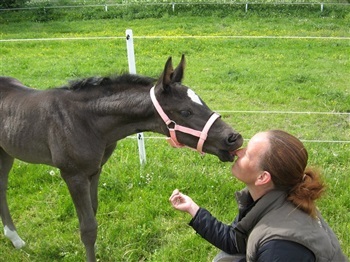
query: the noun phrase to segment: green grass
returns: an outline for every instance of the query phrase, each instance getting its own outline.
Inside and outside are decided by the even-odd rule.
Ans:
[[[350,88],[349,40],[331,39],[221,38],[176,38],[180,36],[207,36],[211,35],[228,36],[326,36],[349,37],[348,18],[326,17],[279,17],[262,18],[257,16],[241,17],[194,17],[166,15],[160,19],[126,20],[120,19],[38,23],[23,22],[1,24],[1,39],[104,36],[120,36],[120,39],[52,41],[0,42],[0,74],[16,77],[27,85],[43,89],[65,84],[68,80],[95,75],[106,75],[128,70],[126,52],[125,29],[132,28],[135,36],[168,36],[168,38],[138,38],[134,39],[137,73],[157,77],[161,71],[168,56],[173,56],[174,64],[178,63],[182,52],[187,56],[187,69],[184,82],[195,90],[211,108],[220,111],[247,111],[344,112],[350,112]],[[151,138],[155,134],[146,134],[147,165],[142,169],[139,164],[136,139],[123,139],[105,167],[100,181],[99,196],[97,256],[102,261],[210,261],[218,251],[194,233],[188,225],[189,216],[172,210],[167,200],[173,189],[178,187],[223,221],[229,223],[235,217],[237,208],[232,195],[244,185],[231,177],[230,171],[231,163],[221,163],[216,157],[208,155],[202,156],[187,149],[172,149],[162,140]],[[84,261],[84,250],[80,240],[76,215],[66,187],[57,170],[43,165],[33,165],[16,161],[10,179],[8,195],[12,214],[20,234],[28,244],[23,250],[15,250],[4,236],[0,233],[0,261]],[[309,140],[350,141],[350,120],[347,114],[328,115],[320,114],[277,114],[242,112],[222,112],[223,118],[248,139],[256,132],[272,128],[281,128],[294,134],[304,140],[310,155],[310,164],[321,167],[328,186],[327,194],[319,203],[319,208],[340,239],[344,252],[350,257],[350,216],[349,169],[350,143],[313,142]]]

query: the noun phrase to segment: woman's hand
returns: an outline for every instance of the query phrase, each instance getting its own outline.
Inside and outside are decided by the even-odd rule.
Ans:
[[[189,213],[192,217],[194,217],[199,209],[199,206],[188,196],[183,194],[177,189],[175,189],[169,199],[169,200],[174,208],[181,211]]]

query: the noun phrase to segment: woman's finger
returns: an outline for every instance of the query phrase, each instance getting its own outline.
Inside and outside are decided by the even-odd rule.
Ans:
[[[178,189],[175,189],[171,195],[169,199],[171,202],[171,198],[174,196],[179,194],[180,193]]]

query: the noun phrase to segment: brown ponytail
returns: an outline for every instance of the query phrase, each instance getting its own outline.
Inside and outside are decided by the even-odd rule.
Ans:
[[[260,164],[262,169],[267,171],[271,174],[272,180],[276,188],[287,191],[288,195],[287,198],[298,208],[313,217],[316,217],[316,207],[315,200],[319,198],[322,194],[324,192],[325,186],[321,179],[319,172],[315,169],[307,168],[308,155],[307,151],[301,141],[295,137],[281,130],[271,130],[266,133],[270,142],[270,147],[263,157]]]
[[[301,183],[297,183],[294,187],[290,189],[288,199],[290,201],[294,204],[300,209],[307,213],[313,217],[316,217],[316,207],[315,200],[320,198],[325,189],[325,186],[321,180],[318,171],[307,168],[304,175]]]

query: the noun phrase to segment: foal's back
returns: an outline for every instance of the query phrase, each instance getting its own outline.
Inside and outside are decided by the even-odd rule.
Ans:
[[[34,163],[40,163],[52,165],[51,150],[50,141],[56,139],[52,138],[58,132],[64,133],[62,121],[69,121],[69,117],[60,117],[62,115],[69,116],[69,113],[64,114],[64,110],[58,110],[61,108],[66,108],[66,104],[64,99],[60,99],[65,92],[63,91],[52,90],[42,91],[27,87],[17,80],[9,77],[0,77],[0,147],[9,155],[27,162]]]
[[[0,93],[12,91],[16,90],[20,90],[29,89],[21,83],[21,82],[14,78],[8,77],[0,77]]]
[[[8,77],[0,77],[0,109],[4,110],[9,108],[14,109],[19,106],[22,105],[23,102],[29,94],[33,94],[39,92],[38,90],[31,88],[27,87],[24,85],[18,80],[14,78]]]

